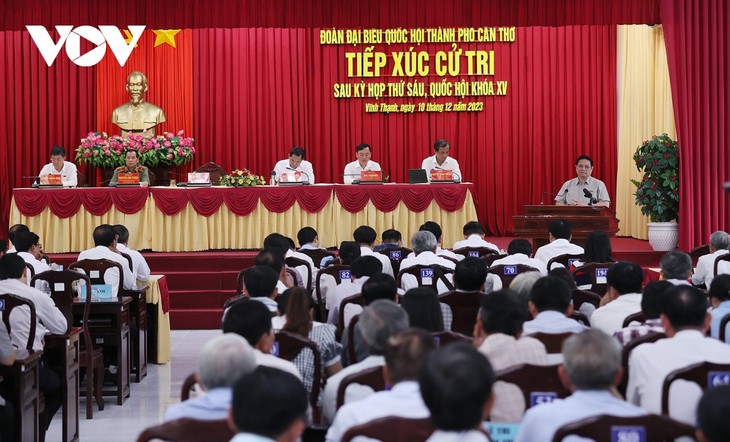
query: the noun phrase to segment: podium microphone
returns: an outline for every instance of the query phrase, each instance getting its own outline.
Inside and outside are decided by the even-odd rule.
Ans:
[[[583,193],[585,197],[589,199],[589,206],[592,206],[593,204],[598,202],[596,198],[594,198],[592,192],[591,192],[587,189],[583,189]]]

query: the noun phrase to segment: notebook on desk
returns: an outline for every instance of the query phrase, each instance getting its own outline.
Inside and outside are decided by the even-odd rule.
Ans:
[[[427,174],[425,169],[409,169],[408,174],[409,184],[415,184],[428,183]]]

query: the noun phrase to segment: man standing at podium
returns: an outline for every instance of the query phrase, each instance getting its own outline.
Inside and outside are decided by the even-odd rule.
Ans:
[[[582,155],[575,161],[577,178],[569,180],[564,183],[555,199],[556,205],[588,205],[604,207],[608,207],[610,203],[610,198],[605,184],[601,181],[591,176],[593,168],[593,161],[588,155]]]

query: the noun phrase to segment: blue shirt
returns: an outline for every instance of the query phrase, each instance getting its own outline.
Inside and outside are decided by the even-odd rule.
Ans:
[[[719,339],[720,331],[720,325],[722,318],[726,315],[730,314],[730,300],[719,303],[717,308],[710,310],[711,316],[711,320],[710,329],[711,337]],[[726,328],[725,342],[730,343],[730,323]]]
[[[183,418],[189,418],[201,420],[222,420],[227,419],[232,400],[232,389],[224,387],[210,390],[205,394],[171,406],[167,408],[164,420],[166,422]]]

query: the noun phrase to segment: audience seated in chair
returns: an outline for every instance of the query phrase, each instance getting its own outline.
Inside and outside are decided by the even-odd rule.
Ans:
[[[412,418],[425,418],[429,416],[429,412],[423,401],[417,380],[419,372],[424,364],[427,357],[434,348],[433,340],[427,332],[421,329],[409,329],[388,339],[385,351],[385,366],[383,370],[386,383],[391,386],[390,390],[377,392],[361,400],[348,403],[339,409],[331,426],[328,431],[326,441],[331,442],[337,442],[349,428],[379,418],[393,416]]]
[[[626,261],[621,261],[609,267],[606,278],[608,287],[608,291],[602,300],[601,306],[593,312],[590,319],[592,327],[601,330],[605,333],[612,335],[623,327],[623,322],[627,316],[641,311],[643,272],[638,264]]]
[[[0,407],[0,440],[15,441],[15,428],[13,404],[6,401]],[[4,322],[0,321],[0,365],[11,366],[15,362],[16,351],[11,342],[10,337],[6,328]]]
[[[468,442],[486,442],[490,440],[481,428],[482,421],[489,415],[494,399],[493,388],[495,376],[490,363],[485,357],[467,344],[455,344],[439,348],[432,352],[419,376],[419,384],[424,401],[430,412],[432,421],[437,429],[426,442],[444,442],[458,440]]]
[[[697,407],[696,420],[697,425],[696,436],[698,442],[721,442],[730,440],[730,426],[727,421],[730,411],[730,386],[719,386],[705,391]]]
[[[17,253],[17,250],[15,246],[15,241],[17,241],[17,234],[20,232],[30,232],[29,228],[23,224],[15,224],[9,228],[8,233],[8,238],[12,246],[6,250],[6,253]]]
[[[579,333],[588,328],[569,317],[573,311],[571,290],[563,280],[554,276],[539,278],[532,287],[529,300],[529,310],[534,319],[524,323],[522,332],[526,335],[539,332],[546,333],[563,333],[568,332]]]
[[[696,268],[692,276],[691,280],[693,284],[698,286],[703,285],[708,289],[710,288],[712,281],[715,276],[714,268],[715,260],[719,257],[729,253],[728,249],[730,246],[730,235],[723,231],[716,231],[711,234],[709,238],[709,254],[699,257]]]
[[[335,258],[334,254],[325,249],[320,247],[320,243],[317,231],[311,227],[307,226],[300,229],[297,234],[297,240],[301,246],[297,251],[310,257],[315,265],[315,269],[323,267],[324,258],[332,259]],[[316,281],[316,277],[312,278]]]
[[[475,318],[480,306],[481,299],[485,295],[484,288],[487,277],[487,266],[481,259],[474,257],[466,257],[456,265],[454,276],[455,290],[440,296],[440,302],[449,306],[453,317],[453,321],[449,329],[471,337]]]
[[[692,264],[691,257],[684,252],[678,250],[674,250],[666,253],[660,260],[660,279],[668,281],[675,285],[690,285],[689,280],[692,274]]]
[[[653,281],[646,285],[643,292],[641,300],[641,310],[645,318],[643,323],[633,323],[615,332],[613,336],[623,345],[635,339],[650,333],[664,333],[665,331],[661,323],[660,317],[665,293],[674,286],[667,281]]]
[[[272,315],[278,314],[278,305],[276,301],[278,294],[277,284],[279,275],[270,267],[263,265],[257,265],[246,270],[244,274],[244,294],[249,297],[252,301],[258,302],[266,306]]]
[[[495,254],[499,252],[499,247],[485,240],[484,241],[485,234],[484,230],[480,223],[476,221],[471,221],[464,224],[462,231],[464,239],[454,243],[453,248],[455,251],[466,248],[484,248],[492,250]]]
[[[297,368],[290,362],[272,355],[271,351],[275,338],[271,322],[271,312],[262,303],[249,300],[245,300],[233,304],[223,316],[223,333],[234,333],[243,337],[253,349],[257,365],[268,366],[289,372],[301,379],[301,375]]]
[[[363,340],[368,347],[370,356],[357,363],[350,365],[330,378],[326,384],[322,403],[324,415],[327,421],[332,422],[336,411],[337,394],[340,382],[348,375],[376,366],[383,366],[385,362],[383,355],[389,338],[407,329],[409,324],[407,313],[391,300],[378,299],[366,307],[360,317],[358,327],[361,331]],[[355,385],[351,385],[346,391],[345,403],[364,398],[372,394],[372,388]]]
[[[35,307],[36,324],[31,324],[31,315],[27,307],[21,307],[11,312],[9,319],[9,329],[11,341],[16,348],[27,348],[31,327],[34,327],[35,335],[32,345],[32,351],[42,351],[44,347],[43,337],[46,333],[59,334],[64,334],[68,326],[67,320],[48,295],[34,288],[28,286],[26,278],[26,262],[16,254],[5,254],[0,259],[0,294],[8,293],[32,302]],[[44,354],[41,359],[42,363],[39,372],[39,390],[43,392],[49,425],[55,413],[60,407],[62,402],[61,381],[57,374],[47,367]]]
[[[382,264],[378,259],[373,256],[361,256],[353,261],[350,267],[351,281],[342,281],[335,289],[332,298],[327,300],[327,304],[330,308],[327,322],[345,328],[353,316],[360,313],[361,309],[357,308],[353,308],[344,313],[345,324],[339,324],[339,318],[340,314],[339,309],[343,300],[351,296],[361,293],[363,285],[373,276],[382,273]]]
[[[263,441],[268,439],[280,442],[297,442],[306,428],[308,403],[307,392],[297,378],[288,373],[267,367],[259,367],[241,378],[234,386],[232,405],[229,415],[229,425],[239,433],[230,442],[249,442],[254,440]]]
[[[117,248],[120,252],[125,253],[131,257],[133,264],[133,272],[136,276],[136,281],[146,282],[149,280],[150,274],[150,268],[142,254],[136,250],[130,249],[128,245],[130,234],[128,229],[124,225],[118,224],[113,226],[112,225],[114,231],[117,236]]]
[[[603,414],[628,417],[645,415],[647,412],[636,406],[619,399],[611,391],[619,382],[622,375],[620,346],[613,338],[598,330],[588,330],[570,337],[564,344],[563,349],[564,364],[558,368],[561,380],[574,393],[566,399],[557,399],[550,403],[531,408],[526,412],[515,442],[530,442],[538,440],[551,440],[556,430],[568,423]]]
[[[41,273],[45,271],[51,270],[50,266],[41,259],[43,255],[41,245],[39,242],[39,236],[33,232],[25,231],[16,233],[14,245],[17,251],[17,254],[33,269],[33,275]],[[28,284],[30,284],[30,277],[28,277]]]
[[[282,252],[282,257],[285,262],[287,258],[295,258],[301,261],[305,261],[313,278],[316,278],[317,267],[314,266],[314,263],[310,257],[302,253],[296,251],[293,240],[277,233],[272,233],[265,238],[263,243],[264,249],[274,249]],[[297,271],[297,285],[303,287],[309,286],[309,280],[306,279],[308,274],[304,265],[293,267],[287,266],[287,268]]]
[[[358,243],[360,247],[361,256],[366,256],[368,255],[376,257],[382,264],[382,272],[395,278],[395,276],[390,259],[386,256],[382,254],[374,252],[373,250],[377,237],[376,231],[371,227],[362,225],[358,227],[353,233],[354,241]]]
[[[429,287],[420,287],[411,289],[402,297],[400,305],[408,313],[410,326],[424,330],[430,333],[450,330],[452,319],[450,306],[439,303],[439,298],[435,291]]]
[[[552,222],[549,226],[549,243],[539,248],[535,254],[535,258],[540,260],[547,264],[551,259],[564,254],[583,254],[585,249],[570,242],[572,238],[572,225],[569,221],[563,220],[558,220]],[[551,270],[549,266],[547,271]]]
[[[381,239],[381,244],[374,247],[372,251],[379,253],[391,249],[397,249],[403,247],[402,236],[401,232],[397,230],[393,229],[388,229],[382,232]]]
[[[498,371],[507,369],[520,364],[547,365],[547,354],[544,344],[530,337],[521,337],[523,324],[527,318],[527,309],[524,303],[513,293],[508,290],[502,290],[486,296],[482,299],[481,305],[474,328],[474,345],[482,354],[488,358],[494,370]],[[495,398],[491,413],[491,420],[495,422],[518,422],[524,411],[524,407],[521,392],[517,386],[498,381],[494,386]]]
[[[452,261],[436,255],[437,241],[435,236],[430,231],[419,231],[413,235],[411,242],[411,246],[415,255],[413,258],[407,258],[402,261],[400,265],[400,272],[417,265],[429,266],[436,265],[453,270],[455,269],[455,265]],[[414,275],[399,273],[401,279],[400,286],[405,292],[418,286],[417,278]],[[437,284],[439,294],[446,293],[450,289],[440,280]],[[445,274],[446,279],[453,283],[453,275]]]
[[[709,292],[710,303],[712,307],[710,313],[712,318],[710,325],[710,336],[719,339],[723,333],[721,330],[721,323],[724,317],[730,314],[730,274],[722,274],[713,279]],[[725,343],[730,342],[730,333],[726,333],[729,327],[725,326]]]
[[[522,264],[532,267],[541,273],[542,276],[547,276],[547,270],[546,263],[536,258],[531,258],[532,252],[533,250],[530,241],[523,239],[514,239],[509,243],[507,251],[509,256],[493,261],[491,266],[502,265],[511,265]]]
[[[219,420],[226,419],[231,405],[232,387],[238,379],[254,370],[256,366],[254,351],[245,339],[233,333],[227,333],[215,337],[206,343],[202,348],[198,358],[198,366],[197,379],[199,384],[205,390],[205,394],[196,397],[168,407],[165,413],[164,421],[170,421],[182,418],[189,418],[201,420]]]
[[[704,336],[711,318],[707,310],[708,304],[706,295],[701,291],[688,285],[680,285],[666,291],[662,313],[660,317],[668,338],[642,345],[633,350],[629,358],[629,375],[626,399],[655,414],[661,413],[662,390],[664,378],[673,371],[700,362],[710,362],[722,364],[730,364],[730,347],[716,339]],[[682,422],[693,424],[695,408],[700,395],[699,386],[683,382],[674,382],[669,397],[669,416]]]
[[[465,259],[464,255],[458,254],[450,250],[442,248],[443,244],[443,234],[442,229],[439,224],[433,221],[427,221],[419,227],[419,231],[428,231],[434,234],[437,239],[437,246],[435,254],[438,256],[457,262]],[[415,256],[415,253],[411,252],[406,258],[411,258]]]
[[[327,310],[335,309],[334,298],[335,288],[342,283],[339,270],[348,270],[354,260],[360,257],[360,248],[358,244],[353,241],[344,241],[340,243],[339,252],[339,258],[327,261],[324,257],[322,262],[328,261],[318,274],[315,288],[317,295],[318,302],[323,303]],[[341,266],[347,266],[340,269],[331,270],[332,265]],[[323,317],[324,321],[328,317]]]
[[[535,271],[536,272],[528,272],[517,275],[514,280],[510,283],[509,290],[516,294],[517,297],[526,304],[529,302],[531,290],[535,283],[542,277],[539,272]],[[490,291],[485,290],[487,294]]]
[[[106,283],[112,286],[112,296],[119,296],[116,292],[120,276],[124,290],[130,290],[134,288],[136,284],[136,275],[130,270],[128,261],[121,254],[117,248],[117,242],[116,235],[111,225],[105,224],[101,224],[94,229],[93,236],[95,247],[81,252],[78,257],[78,261],[89,259],[92,260],[107,259],[121,264],[122,268],[122,276],[117,269],[111,269],[104,273],[104,279]]]

